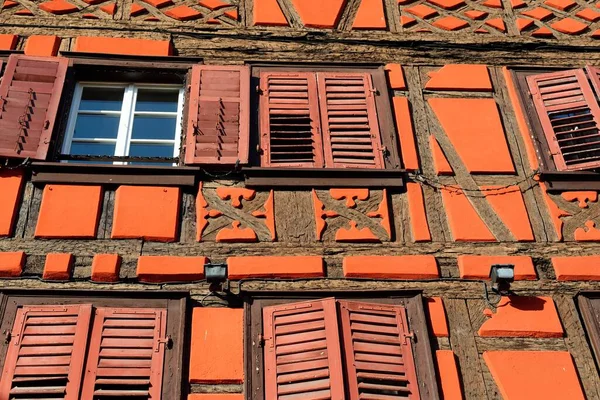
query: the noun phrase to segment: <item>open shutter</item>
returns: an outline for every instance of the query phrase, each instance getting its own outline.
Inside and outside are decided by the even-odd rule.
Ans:
[[[600,363],[600,293],[592,293],[582,294],[578,296],[578,303],[581,314],[592,349],[595,354],[597,363]]]
[[[345,353],[347,377],[350,400],[369,399],[419,399],[419,392],[414,363],[406,316],[405,307],[379,304],[339,301],[340,306],[343,341]]]
[[[118,398],[161,399],[161,391],[165,350],[167,344],[166,329],[167,310],[163,309],[109,308],[97,308],[89,348],[81,400],[112,399]]]
[[[15,321],[11,333],[0,386],[0,400],[39,399],[52,399],[79,400],[79,394],[91,313],[91,305],[66,305],[64,306],[25,306],[17,310]]]
[[[46,157],[56,117],[69,59],[57,57],[38,57],[19,55],[10,55],[0,86],[0,157],[32,158],[43,161]]]
[[[281,167],[285,166],[294,167],[323,167],[323,155],[318,106],[316,78],[314,73],[279,73],[263,72],[260,76],[261,87],[260,106],[260,126],[262,157],[262,166]]]
[[[186,143],[186,154],[185,159],[187,164],[227,164],[248,164],[249,134],[250,70],[248,66],[193,65],[192,71]]]
[[[599,130],[600,116],[600,109],[583,69],[576,69],[528,76],[527,81],[553,160],[558,170],[580,170],[600,167],[600,134]]]
[[[383,152],[374,96],[375,92],[370,74],[366,73],[317,73],[325,157],[327,167],[350,168],[384,168]]]
[[[341,357],[335,299],[325,299],[325,300],[301,302],[263,308],[264,355],[265,361],[265,400],[323,399],[344,400],[344,393]]]

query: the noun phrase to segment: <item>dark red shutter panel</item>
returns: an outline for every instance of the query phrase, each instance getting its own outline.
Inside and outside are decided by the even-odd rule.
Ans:
[[[64,306],[25,306],[17,310],[15,321],[12,329],[0,385],[0,400],[6,400],[54,398],[68,400],[79,400],[79,394],[91,313],[91,305],[68,305]]]
[[[371,75],[367,73],[318,73],[317,75],[323,134],[323,141],[326,166],[334,168],[384,168],[383,151],[378,121]]]
[[[325,399],[340,400],[344,399],[343,377],[335,299],[325,299],[324,300],[301,302],[263,308],[264,355],[265,361],[265,386],[266,400],[282,399]]]
[[[163,309],[109,308],[97,308],[92,331],[81,400],[94,400],[100,398],[118,398],[161,399],[161,392],[165,349],[167,344],[166,329],[167,310]]]
[[[262,155],[262,166],[281,167],[323,167],[323,155],[319,116],[316,79],[314,73],[279,73],[263,72],[260,76],[261,87],[260,106],[260,128]]]
[[[343,301],[339,301],[340,306],[343,341],[345,352],[347,378],[350,400],[368,399],[393,399],[398,398],[419,399],[419,391],[410,339],[406,336],[409,334],[405,309],[401,306]]]
[[[19,55],[10,55],[0,87],[0,157],[32,158],[38,160],[45,160],[48,149],[56,117],[69,60],[61,57],[38,57]]]
[[[186,164],[225,164],[248,163],[249,141],[250,68],[245,66],[193,65],[192,71],[186,144]]]
[[[580,170],[600,167],[600,135],[599,131],[600,109],[585,74],[582,69],[576,69],[528,76],[527,81],[553,160],[558,170]]]

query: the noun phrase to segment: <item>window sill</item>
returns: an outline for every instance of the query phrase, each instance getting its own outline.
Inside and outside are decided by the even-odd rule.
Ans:
[[[540,176],[541,180],[546,184],[548,192],[558,192],[580,190],[587,190],[600,191],[600,173],[588,171],[541,171]]]
[[[204,175],[200,168],[190,167],[127,165],[116,165],[77,163],[43,162],[33,162],[31,166],[32,174],[32,182],[39,183],[99,184],[130,185],[186,186],[194,186],[198,175]]]
[[[400,169],[388,170],[362,169],[320,169],[298,168],[242,168],[246,187],[304,187],[308,188],[333,187],[347,188],[352,187],[383,188],[400,188],[404,186],[404,179],[405,171]]]

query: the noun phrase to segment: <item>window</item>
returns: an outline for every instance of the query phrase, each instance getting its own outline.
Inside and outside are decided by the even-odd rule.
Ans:
[[[376,87],[371,73],[363,71],[289,71],[260,71],[259,127],[261,156],[261,167],[339,168],[382,169],[386,167],[385,158],[390,155],[388,149],[395,146],[392,141],[386,145],[382,139],[377,104],[377,97],[387,96],[387,91],[377,92],[386,86]],[[384,121],[384,129],[389,128]]]
[[[253,298],[252,305],[247,306],[247,315],[251,328],[251,335],[246,343],[251,350],[247,364],[249,368],[247,393],[251,394],[248,398],[263,398],[267,400],[283,398],[287,395],[305,398],[322,398],[358,400],[363,398],[410,399],[436,398],[437,390],[421,296],[409,296],[404,298],[381,298],[363,299],[343,298],[299,299],[281,299]]]
[[[292,67],[190,64],[189,60],[161,62],[111,60],[107,61],[84,58],[40,57],[10,54],[0,85],[0,157],[46,161],[72,161],[60,163],[32,163],[34,182],[67,182],[127,184],[140,183],[138,176],[152,172],[166,177],[158,182],[192,182],[198,168],[159,168],[156,163],[207,165],[245,179],[247,185],[322,187],[335,179],[338,186],[399,187],[403,185],[399,151],[384,67]],[[151,169],[138,164],[155,164]],[[181,142],[185,130],[185,147]],[[87,163],[104,165],[81,165]]]
[[[586,68],[532,75],[527,77],[527,83],[535,106],[542,130],[556,169],[562,171],[592,169],[600,167],[600,108],[598,104],[598,69],[591,67]]]
[[[78,297],[63,293],[55,294],[50,297],[10,294],[4,310],[1,328],[3,332],[8,332],[6,341],[0,345],[0,355],[3,362],[0,384],[0,399],[58,398],[69,400],[89,400],[106,397],[147,399],[164,398],[181,398],[181,359],[183,339],[180,332],[184,321],[185,299],[179,295],[173,295],[169,298],[141,299],[114,299],[114,295]]]
[[[584,69],[558,70],[553,71],[534,69],[514,69],[513,73],[525,113],[528,117],[534,141],[538,147],[538,152],[543,172],[562,171],[574,172],[586,170],[593,170],[600,167],[600,107],[598,101],[600,93],[600,81],[598,77],[600,69],[588,66]]]
[[[593,292],[589,293],[585,293],[578,296],[578,304],[591,346],[596,358],[596,362],[599,369],[600,369],[600,292]]]
[[[125,85],[108,85],[92,83],[78,83],[76,87],[62,152],[67,155],[84,156],[170,158],[177,158],[180,152],[181,120],[183,105],[183,88],[175,86],[151,86],[131,84]]]

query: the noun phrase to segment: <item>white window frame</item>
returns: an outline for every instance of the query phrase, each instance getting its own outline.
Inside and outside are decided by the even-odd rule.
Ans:
[[[181,144],[182,122],[184,95],[184,88],[180,85],[169,85],[127,84],[112,83],[103,84],[95,82],[77,82],[75,89],[62,149],[62,154],[70,155],[72,141],[79,142],[108,143],[115,143],[115,158],[129,155],[131,143],[170,144],[174,145],[173,158],[179,157]],[[117,139],[94,138],[86,139],[73,139],[77,118],[81,111],[88,115],[119,115]],[[175,136],[173,140],[161,139],[132,139],[133,122],[136,115],[145,115],[171,117],[176,116]],[[124,88],[124,93],[121,111],[107,110],[79,110],[83,89],[90,88]],[[179,89],[177,112],[135,111],[138,89],[153,90],[168,90]],[[114,161],[114,165],[126,165],[128,162]]]

